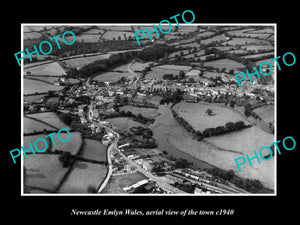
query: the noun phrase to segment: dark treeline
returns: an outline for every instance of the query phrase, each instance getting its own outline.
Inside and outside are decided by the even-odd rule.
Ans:
[[[154,122],[154,118],[147,118],[145,117],[141,114],[140,113],[136,115],[130,111],[122,111],[118,112],[115,112],[107,114],[101,114],[101,117],[104,119],[106,119],[120,117],[129,117],[133,119],[135,121],[139,122],[143,124],[152,123]]]
[[[250,179],[233,179],[234,177],[234,171],[232,170],[225,171],[218,168],[214,168],[212,169],[208,169],[207,172],[213,175],[229,181],[238,187],[239,187],[249,192],[254,193],[261,193],[263,189],[263,186],[259,180],[255,179],[254,180]]]
[[[78,70],[74,68],[67,71],[67,76],[75,78],[81,77],[82,78],[86,78],[97,73],[104,72],[114,67],[127,63],[135,58],[138,58],[144,61],[154,61],[159,59],[163,57],[166,53],[170,53],[175,50],[173,46],[169,46],[162,44],[155,44],[151,46],[144,49],[140,51],[132,51],[121,53],[116,54],[112,54],[108,59],[100,60],[95,61],[82,67],[82,68]]]
[[[252,126],[250,125],[245,125],[245,123],[243,121],[231,122],[226,123],[225,126],[218,126],[215,128],[207,128],[202,132],[199,131],[194,129],[192,125],[188,123],[185,119],[181,117],[176,113],[174,109],[171,110],[174,118],[189,132],[193,135],[193,138],[199,141],[200,141],[204,138],[222,134],[224,134],[242,129],[247,128]]]

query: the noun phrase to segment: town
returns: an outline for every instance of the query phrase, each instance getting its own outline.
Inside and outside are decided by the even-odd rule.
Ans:
[[[93,46],[105,46],[110,51],[100,52],[81,52],[77,49],[89,49],[88,43],[80,42],[59,51],[53,50],[54,56],[30,62],[25,57],[24,76],[24,147],[34,138],[41,137],[64,127],[72,133],[72,139],[65,145],[52,146],[50,142],[46,151],[24,160],[23,164],[24,186],[24,193],[48,193],[149,194],[239,194],[272,193],[274,189],[274,179],[268,175],[272,169],[273,159],[267,161],[265,166],[260,166],[258,171],[251,172],[251,166],[238,173],[233,159],[245,154],[257,146],[264,146],[274,140],[274,73],[270,76],[237,85],[234,75],[240,71],[262,61],[270,59],[274,54],[274,44],[269,37],[274,37],[274,27],[249,27],[183,26],[179,29],[174,28],[171,38],[163,35],[153,41],[141,40],[141,47],[137,44],[133,47],[134,40],[129,31],[141,29],[133,26],[119,27],[93,26],[71,31],[76,34],[76,40],[83,40],[85,34],[101,37]],[[58,28],[45,27],[39,31],[51,34],[53,28],[57,34],[72,28],[68,27]],[[124,36],[114,37],[110,40],[104,35],[109,33],[118,32]],[[47,179],[43,181],[34,176],[37,170],[42,172]],[[237,138],[240,134],[248,140],[244,144],[242,140],[236,145]],[[35,28],[29,25],[28,34],[32,33]],[[50,177],[54,170],[57,175]],[[128,50],[120,48],[124,44]]]

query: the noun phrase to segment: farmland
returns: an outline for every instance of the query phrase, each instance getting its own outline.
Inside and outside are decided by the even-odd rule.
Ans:
[[[58,91],[64,88],[61,86],[57,86],[46,83],[41,81],[29,79],[24,78],[23,80],[24,90],[24,95],[26,95],[38,93],[47,93],[47,92],[52,90],[54,91]]]
[[[107,147],[100,142],[92,139],[84,139],[83,142],[83,148],[80,154],[80,156],[86,159],[88,159],[100,161],[106,161],[106,149]]]
[[[62,184],[58,191],[58,193],[87,193],[88,191],[88,187],[91,186],[94,188],[98,188],[104,178],[105,178],[106,174],[106,167],[102,164],[100,164],[85,162],[77,160],[72,168],[70,173],[66,179]]]
[[[69,67],[76,68],[80,68],[84,66],[97,60],[106,59],[107,59],[112,55],[109,53],[105,54],[98,54],[90,56],[75,57],[75,58],[68,59],[64,59],[63,62]]]
[[[49,76],[60,76],[65,75],[65,71],[57,62],[54,62],[50,63],[41,63],[41,65],[36,65],[31,67],[27,66],[24,70],[24,74],[26,74],[30,73],[30,75]]]
[[[262,120],[266,121],[267,123],[272,122],[274,122],[274,106],[266,105],[261,107],[260,107],[253,110],[256,114],[262,118]]]
[[[202,131],[208,128],[220,126],[224,126],[226,123],[231,122],[243,121],[246,125],[248,122],[240,115],[227,108],[222,107],[213,105],[205,104],[197,103],[199,104],[187,103],[182,103],[175,105],[174,110],[182,117],[188,122],[197,130]],[[206,112],[207,109],[211,109],[213,112],[213,114],[209,116]]]
[[[160,114],[158,114],[156,109],[154,108],[148,108],[136,107],[128,105],[126,106],[120,107],[120,111],[130,111],[136,115],[138,114],[142,114],[144,117],[149,118],[154,118],[158,116]]]
[[[252,157],[253,151],[274,142],[274,104],[274,76],[252,82],[245,82],[241,88],[236,88],[235,74],[249,70],[254,66],[273,58],[276,46],[274,28],[270,26],[252,25],[230,25],[226,26],[214,25],[193,25],[177,27],[172,25],[172,32],[157,37],[155,33],[151,33],[152,41],[146,35],[139,46],[134,37],[134,32],[138,30],[153,29],[152,24],[130,25],[95,24],[95,26],[28,26],[24,28],[25,34],[24,45],[35,44],[45,38],[60,34],[68,29],[76,33],[76,44],[66,47],[31,62],[24,58],[23,79],[24,85],[24,147],[28,149],[28,143],[63,128],[70,129],[71,137],[67,143],[61,142],[56,135],[52,135],[54,143],[47,137],[48,150],[34,156],[28,151],[28,159],[24,159],[25,183],[30,193],[94,193],[107,175],[109,182],[102,193],[126,193],[123,188],[150,177],[162,169],[168,173],[180,164],[180,158],[185,159],[190,163],[188,167],[193,170],[220,169],[225,174],[234,172],[234,177],[247,185],[248,179],[257,180],[267,188],[274,189],[274,157],[259,164],[255,163],[252,168],[245,162],[240,173],[235,163],[235,159],[248,154]],[[130,154],[147,162],[137,172],[129,159]],[[267,190],[241,185],[244,190],[254,193],[260,193]],[[108,151],[108,142],[118,146],[128,143],[120,153],[115,147]],[[61,133],[62,141],[68,138],[68,133]],[[207,170],[216,180],[219,175]],[[45,144],[39,141],[38,146],[42,150]],[[158,187],[153,193],[161,191]],[[68,34],[67,41],[72,37]]]
[[[238,62],[232,60],[226,59],[220,59],[218,60],[207,62],[204,63],[204,66],[210,66],[216,68],[223,69],[221,68],[226,68],[226,71],[228,71],[232,69],[236,71],[240,71],[243,70],[244,66],[244,65]]]
[[[227,41],[224,43],[232,46],[239,45],[255,44],[260,45],[266,45],[270,44],[270,42],[266,40],[257,39],[249,38],[232,38],[232,40]]]
[[[260,164],[259,165],[255,164],[255,169],[250,169],[249,165],[239,172],[235,164],[235,158],[240,157],[247,153],[249,154],[253,154],[253,150],[257,150],[251,146],[260,146],[268,145],[273,142],[272,137],[274,136],[263,133],[256,128],[248,128],[240,131],[218,136],[207,138],[203,141],[198,141],[192,138],[192,136],[173,118],[169,117],[170,112],[168,106],[160,107],[161,114],[157,119],[153,127],[154,136],[158,143],[158,147],[163,149],[165,148],[176,149],[192,156],[197,159],[205,162],[209,164],[225,170],[229,170],[231,169],[236,172],[237,175],[243,178],[258,179],[267,187],[273,189],[274,187],[274,164],[273,159]],[[233,139],[227,146],[227,137],[230,138],[231,135]],[[243,133],[243,138],[240,138],[240,133]],[[233,118],[228,117],[228,120],[233,120]],[[223,136],[227,136],[226,139],[222,139]],[[209,124],[210,128],[215,125]],[[252,135],[250,138],[246,135]],[[211,104],[207,106],[211,108]],[[217,126],[217,122],[213,122]],[[257,138],[259,140],[255,143]],[[215,142],[216,139],[219,142]]]
[[[119,80],[121,77],[132,78],[135,76],[132,73],[128,72],[103,72],[105,73],[100,73],[102,74],[96,75],[93,79],[93,80],[105,82],[105,81],[112,82]]]
[[[114,118],[105,120],[107,121],[121,130],[130,131],[130,128],[134,127],[138,127],[139,126],[144,127],[144,125],[138,122],[134,121],[130,118],[126,118],[121,117],[117,118]]]
[[[156,79],[162,79],[162,76],[165,74],[170,74],[170,73],[174,75],[179,75],[180,71],[188,72],[191,68],[190,66],[185,66],[167,65],[159,65],[161,66],[152,67],[150,71],[146,73],[146,78],[149,79],[155,78]]]
[[[58,159],[59,155],[45,154],[39,154],[37,155],[32,155],[26,159],[24,159],[24,165],[26,169],[25,184],[26,185],[40,188],[50,192],[54,192],[61,182],[66,174],[69,168],[62,168],[61,163]]]
[[[48,124],[49,124],[57,128],[58,129],[67,128],[65,129],[70,129],[70,127],[65,124],[59,119],[55,113],[51,112],[46,112],[42,113],[38,113],[32,114],[27,115],[28,117],[36,119]]]
[[[34,120],[27,117],[24,117],[23,124],[24,129],[24,133],[27,134],[37,132],[43,131],[44,129],[48,131],[52,131],[57,129],[52,126],[50,126],[44,123],[37,121]]]

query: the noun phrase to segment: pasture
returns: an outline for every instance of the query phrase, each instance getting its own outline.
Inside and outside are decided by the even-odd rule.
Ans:
[[[132,73],[128,72],[124,72],[122,73],[114,71],[110,72],[109,70],[109,72],[105,72],[95,76],[93,79],[93,80],[105,82],[105,81],[112,82],[119,80],[122,77],[131,78],[135,77]]]
[[[226,37],[223,35],[218,35],[214,36],[214,37],[202,40],[201,39],[201,44],[209,44],[213,42],[222,42],[226,41]]]
[[[243,121],[245,124],[249,124],[241,115],[234,112],[230,109],[223,107],[210,104],[206,104],[198,103],[197,104],[185,102],[181,102],[176,104],[173,109],[177,112],[179,116],[183,117],[187,122],[193,126],[195,130],[203,131],[207,128],[214,128],[218,126],[224,126],[226,123],[231,122]],[[204,112],[208,109],[211,109],[214,113],[210,116]]]
[[[64,64],[65,62],[67,66],[73,68],[82,68],[82,67],[95,61],[98,60],[108,59],[111,55],[110,53],[105,53],[107,54],[97,54],[89,56],[82,55],[82,57],[75,57],[77,58],[67,59],[63,60]]]
[[[52,147],[51,151],[54,151],[55,149],[64,151],[68,151],[73,155],[75,155],[79,153],[82,144],[82,140],[81,135],[79,132],[71,132],[71,137],[69,141],[67,142],[61,142],[58,138],[57,132],[56,134],[52,136],[56,146],[52,145]],[[62,133],[61,131],[60,136],[62,140],[67,140],[69,136],[68,133]]]
[[[162,79],[162,78],[164,74],[168,74],[179,75],[180,71],[187,72],[192,68],[189,66],[170,65],[165,64],[166,65],[155,66],[157,67],[152,67],[151,70],[146,73],[146,78],[149,79],[155,78],[156,79]]]
[[[28,114],[27,117],[32,118],[34,118],[43,122],[51,125],[57,128],[58,129],[67,128],[65,129],[70,129],[70,127],[65,124],[59,119],[55,113],[51,112],[44,112],[42,113]]]
[[[156,111],[158,110],[154,108],[148,108],[136,107],[129,105],[125,105],[127,106],[123,106],[118,109],[121,111],[126,111],[124,112],[130,111],[135,114],[135,115],[140,114],[145,117],[148,118],[154,118],[158,116],[160,114]]]
[[[83,148],[81,152],[80,153],[80,157],[82,157],[86,159],[88,159],[100,161],[106,161],[106,150],[107,146],[103,145],[100,141],[92,140],[94,139],[89,139],[85,138],[84,140],[83,138]]]
[[[50,63],[41,63],[41,65],[36,65],[32,67],[28,67],[28,65],[24,70],[24,74],[31,73],[31,75],[37,75],[41,76],[45,75],[50,76],[59,76],[66,75],[65,70],[56,62],[52,62]]]
[[[135,127],[142,126],[140,127],[145,127],[145,125],[136,121],[135,122],[132,118],[124,117],[120,117],[116,118],[106,119],[109,123],[117,127],[118,129],[126,131],[130,131],[130,128]]]
[[[212,67],[221,69],[224,68],[228,71],[232,69],[236,70],[234,71],[239,71],[244,69],[244,65],[238,62],[228,59],[218,59],[220,60],[216,60],[207,62],[204,63],[204,66],[208,67]]]
[[[23,81],[23,85],[24,89],[23,94],[26,95],[38,93],[46,93],[49,91],[58,91],[64,88],[63,86],[58,86],[49,84],[41,81],[29,79],[24,78]]]
[[[270,45],[270,42],[266,40],[255,39],[251,38],[232,38],[232,40],[227,41],[224,43],[232,46],[239,45],[246,45],[250,44],[249,45],[253,44],[260,45]]]
[[[268,123],[270,122],[274,122],[275,113],[274,112],[274,106],[270,105],[264,105],[264,106],[254,109],[253,112],[254,112],[259,116],[265,121]]]
[[[95,188],[98,188],[102,181],[105,177],[107,172],[107,168],[102,164],[100,164],[85,162],[78,160],[77,160],[72,168],[70,173],[66,179],[62,184],[58,191],[58,193],[87,193],[88,191],[88,187],[91,186]]]
[[[45,130],[49,131],[53,131],[57,130],[57,129],[44,123],[37,121],[34,120],[27,117],[24,117],[23,122],[23,130],[24,134],[29,134],[37,132],[40,132]]]
[[[69,168],[63,168],[62,163],[58,160],[59,155],[53,154],[39,154],[35,155],[29,155],[28,159],[23,158],[24,166],[26,168],[25,181],[25,185],[41,188],[50,192],[53,192],[59,185],[63,179],[67,172]]]

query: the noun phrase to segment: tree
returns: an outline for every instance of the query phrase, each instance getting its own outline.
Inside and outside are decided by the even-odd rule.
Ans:
[[[89,185],[87,189],[87,192],[90,193],[97,193],[97,192],[96,188],[92,185]]]
[[[185,76],[185,75],[184,71],[180,71],[179,74],[179,79],[183,79]]]
[[[234,73],[234,69],[230,69],[232,70],[229,70],[229,74],[233,75]]]
[[[72,121],[72,117],[68,114],[62,113],[58,116],[60,120],[67,125],[71,125],[70,124]]]
[[[212,110],[208,108],[205,112],[207,115],[211,116],[213,112]]]

